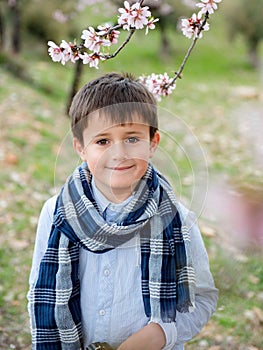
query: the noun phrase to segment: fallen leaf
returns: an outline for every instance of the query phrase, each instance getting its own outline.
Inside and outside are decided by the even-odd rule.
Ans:
[[[248,277],[250,282],[255,285],[256,285],[259,283],[260,279],[257,277],[253,275],[249,275],[249,277]]]
[[[257,317],[260,322],[263,323],[263,310],[257,307],[254,307],[253,309],[254,313]]]
[[[245,311],[244,314],[247,320],[253,325],[257,327],[262,323],[263,323],[263,310],[257,307],[253,307],[252,309],[248,310]]]
[[[29,242],[28,241],[15,239],[14,238],[9,241],[9,243],[10,247],[14,249],[15,250],[22,250],[28,247],[29,246]]]
[[[4,160],[6,164],[11,165],[16,165],[18,162],[18,158],[16,154],[9,152],[10,153],[6,153]]]

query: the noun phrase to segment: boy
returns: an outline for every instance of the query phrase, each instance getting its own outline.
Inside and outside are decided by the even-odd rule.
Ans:
[[[68,179],[59,195],[46,201],[40,216],[30,279],[29,304],[33,350],[75,349],[85,348],[95,342],[106,342],[113,348],[120,350],[152,350],[169,349],[180,350],[184,348],[183,344],[197,334],[210,318],[216,307],[217,293],[209,268],[208,259],[200,233],[192,216],[176,199],[168,182],[149,162],[158,146],[160,140],[155,100],[151,93],[131,76],[109,73],[85,85],[75,96],[70,111],[74,147],[83,162]]]

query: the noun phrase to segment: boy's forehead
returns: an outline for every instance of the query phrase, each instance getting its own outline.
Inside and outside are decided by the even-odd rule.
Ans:
[[[109,132],[113,132],[115,130],[121,130],[126,132],[133,131],[140,131],[144,132],[144,131],[149,129],[149,125],[142,120],[143,119],[138,117],[136,118],[135,118],[131,121],[126,121],[122,122],[114,121],[113,118],[109,117],[109,119],[107,116],[103,117],[100,116],[99,118],[94,115],[92,118],[89,118],[86,128],[84,130],[84,135],[89,135],[92,137]]]
[[[132,113],[132,115],[128,118],[123,118],[123,120],[119,120],[119,118],[115,118],[111,113],[107,113],[95,112],[91,114],[90,114],[87,121],[87,128],[98,127],[102,129],[107,129],[115,127],[131,127],[135,125],[140,126],[149,126],[149,124],[144,120],[143,116],[138,114],[139,113]]]

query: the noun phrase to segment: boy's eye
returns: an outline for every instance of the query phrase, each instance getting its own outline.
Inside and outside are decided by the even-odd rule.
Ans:
[[[128,143],[136,143],[140,140],[136,137],[129,137],[127,140]]]
[[[105,145],[109,144],[109,140],[105,139],[101,139],[96,142],[98,145]]]

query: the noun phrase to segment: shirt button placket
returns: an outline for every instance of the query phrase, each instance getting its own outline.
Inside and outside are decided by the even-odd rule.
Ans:
[[[110,319],[111,311],[113,296],[113,282],[112,267],[112,263],[115,258],[114,256],[116,253],[113,249],[113,251],[103,254],[103,257],[100,272],[100,276],[99,280],[100,280],[98,292],[98,317],[96,321],[96,325],[95,336],[98,334],[100,341],[107,341],[109,336],[110,328]]]

